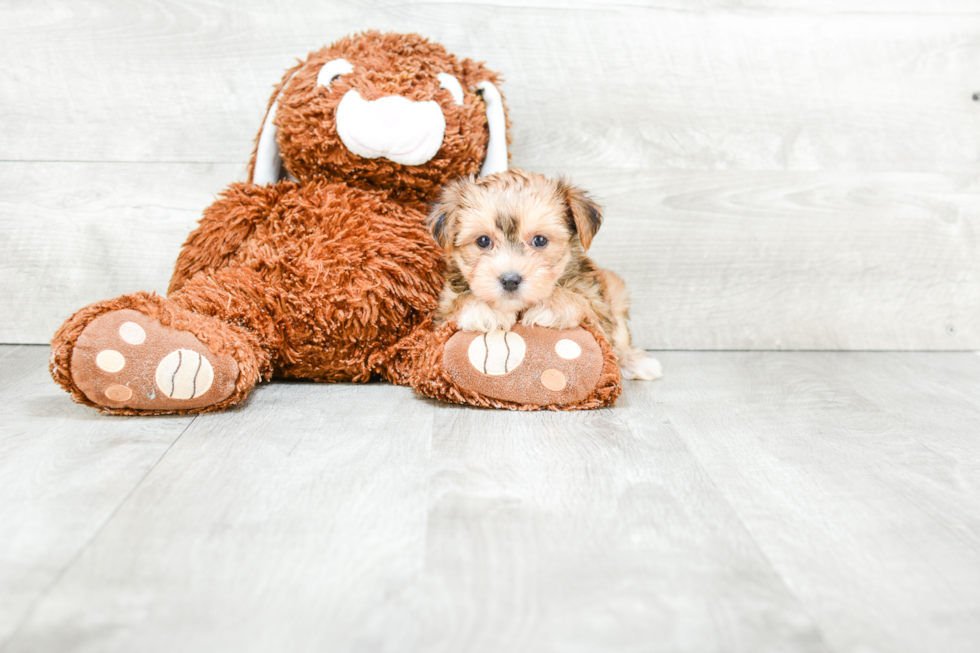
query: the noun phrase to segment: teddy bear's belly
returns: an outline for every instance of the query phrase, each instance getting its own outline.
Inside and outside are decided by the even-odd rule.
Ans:
[[[274,358],[275,375],[284,377],[366,381],[366,361],[372,354],[384,350],[406,335],[435,309],[442,284],[442,253],[418,219],[406,224],[405,216],[362,214],[348,215],[314,215],[298,221],[297,215],[267,222],[241,249],[232,265],[248,268],[250,293],[272,317],[284,343]]]

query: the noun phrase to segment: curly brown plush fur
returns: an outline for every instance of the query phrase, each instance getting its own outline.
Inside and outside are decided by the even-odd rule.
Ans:
[[[539,407],[497,402],[461,387],[442,370],[442,345],[453,333],[433,329],[430,319],[442,285],[442,252],[424,227],[426,210],[446,180],[477,174],[487,153],[489,129],[484,102],[475,87],[482,82],[499,82],[499,76],[475,61],[460,60],[418,35],[369,32],[342,39],[289,69],[270,100],[283,167],[293,177],[264,185],[251,183],[257,160],[253,152],[249,183],[234,183],[206,210],[198,228],[188,238],[177,261],[167,298],[141,292],[94,304],[73,315],[53,337],[51,374],[76,400],[114,414],[148,414],[214,411],[240,402],[257,381],[275,376],[329,381],[367,381],[376,377],[414,386],[427,395],[480,406]],[[336,112],[345,93],[353,88],[367,101],[391,95],[438,103],[446,120],[442,145],[431,159],[419,165],[401,165],[383,157],[365,158],[348,151],[337,132]],[[165,387],[157,359],[141,360],[144,351],[165,351],[168,342],[149,342],[153,338],[185,343],[180,351],[214,358],[214,387],[204,395],[198,385],[200,364],[188,390],[188,409],[173,408],[180,398],[178,371],[166,372],[170,395],[161,399],[158,392]],[[593,393],[574,407],[593,407],[610,403],[619,392],[618,377],[604,372]],[[148,342],[119,341],[123,330],[98,319],[129,308],[141,316],[127,328],[143,333]],[[325,62],[343,58],[354,68],[325,86],[316,81]],[[452,73],[464,89],[462,106],[439,84],[437,73]],[[98,363],[95,355],[108,352],[125,362],[120,370]],[[604,365],[615,359],[600,334]],[[133,375],[151,375],[156,368],[156,385]]]
[[[199,314],[210,315],[260,334],[260,347],[267,352],[261,374],[332,381],[367,381],[374,371],[366,364],[370,354],[393,344],[422,321],[429,312],[441,282],[440,250],[427,236],[421,213],[384,195],[329,182],[298,183],[284,182],[264,188],[235,183],[207,212],[200,228],[191,235],[178,261],[169,299]],[[220,226],[233,221],[249,233],[222,265],[192,272],[200,263],[199,253],[215,252],[209,243],[217,238]]]

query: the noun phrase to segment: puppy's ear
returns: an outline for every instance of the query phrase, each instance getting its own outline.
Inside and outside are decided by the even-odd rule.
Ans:
[[[439,198],[430,208],[430,213],[426,220],[426,226],[439,246],[448,254],[453,250],[457,228],[457,218],[456,214],[462,204],[462,198],[464,190],[467,184],[466,180],[458,179],[445,185],[440,194]]]
[[[559,192],[568,209],[568,213],[570,225],[578,233],[584,250],[588,250],[593,238],[600,228],[602,221],[602,215],[600,207],[581,189],[573,185],[562,176],[558,181]]]

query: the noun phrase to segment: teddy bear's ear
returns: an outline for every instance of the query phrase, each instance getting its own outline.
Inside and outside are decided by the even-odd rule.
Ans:
[[[481,94],[486,107],[486,116],[489,129],[489,138],[486,155],[479,175],[483,177],[493,173],[506,171],[508,167],[506,124],[503,102],[500,92],[491,81],[483,81],[476,86]]]
[[[282,167],[280,150],[276,140],[277,128],[273,123],[278,103],[278,97],[270,107],[259,135],[250,183],[261,185],[279,182]]]
[[[280,95],[301,65],[288,72],[283,81],[277,89],[272,102],[268,109],[258,138],[252,167],[249,182],[258,185],[265,185],[271,183],[277,183],[283,176],[282,160],[277,140],[277,128],[274,123]],[[287,177],[291,177],[287,172]]]

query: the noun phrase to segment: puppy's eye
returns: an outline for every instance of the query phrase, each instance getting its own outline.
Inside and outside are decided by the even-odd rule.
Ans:
[[[544,236],[540,235],[536,235],[532,240],[532,245],[537,248],[541,248],[545,247],[548,243],[548,239]]]
[[[490,247],[492,243],[491,239],[488,236],[484,235],[479,237],[475,241],[478,247],[482,249],[486,249]]]

